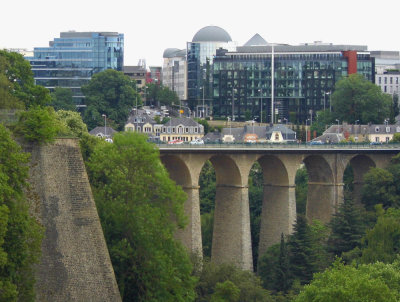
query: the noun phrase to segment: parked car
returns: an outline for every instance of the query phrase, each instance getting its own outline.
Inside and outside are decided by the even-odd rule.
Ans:
[[[307,144],[312,145],[322,145],[325,144],[321,141],[311,141]]]
[[[382,145],[382,142],[371,142],[370,145]]]
[[[191,140],[190,144],[203,145],[204,143],[205,142],[201,139],[196,139],[192,141]]]
[[[172,140],[167,143],[169,144],[183,144],[184,142],[183,141],[179,139],[174,139],[176,140]]]

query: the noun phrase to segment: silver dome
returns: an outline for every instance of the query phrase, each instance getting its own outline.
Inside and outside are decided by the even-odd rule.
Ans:
[[[198,31],[194,36],[192,40],[192,42],[227,42],[232,41],[232,40],[229,34],[223,29],[217,26],[206,26]]]

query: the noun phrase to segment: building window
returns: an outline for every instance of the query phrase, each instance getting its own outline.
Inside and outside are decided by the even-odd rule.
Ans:
[[[379,137],[375,137],[375,142],[379,142]]]
[[[389,137],[386,137],[386,143],[388,143],[390,139]]]
[[[277,132],[275,135],[275,139],[276,141],[279,140],[279,134]]]
[[[375,132],[379,132],[379,127],[377,127],[379,126],[375,127]]]
[[[379,84],[381,84],[382,83],[381,78],[381,77],[378,78]]]
[[[386,127],[386,132],[389,133],[390,133],[390,127]]]

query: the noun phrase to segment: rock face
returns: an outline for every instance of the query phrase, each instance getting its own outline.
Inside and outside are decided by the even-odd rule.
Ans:
[[[120,295],[91,190],[87,175],[79,147],[78,139],[59,139],[51,145],[25,147],[25,151],[32,153],[30,175],[31,189],[29,195],[32,210],[45,228],[45,235],[42,245],[42,257],[37,269],[36,301],[121,301]]]

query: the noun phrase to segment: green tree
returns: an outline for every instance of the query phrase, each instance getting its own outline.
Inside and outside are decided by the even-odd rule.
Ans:
[[[51,106],[56,110],[60,110],[75,111],[76,109],[76,105],[74,101],[73,100],[73,95],[71,89],[68,88],[56,87],[52,93],[51,94],[51,100],[52,98]]]
[[[312,279],[313,273],[317,271],[316,259],[316,255],[313,249],[315,245],[314,245],[311,228],[307,223],[306,218],[302,215],[298,215],[296,223],[294,226],[293,234],[289,237],[288,244],[289,250],[290,268],[292,279],[299,280],[302,285],[309,283]]]
[[[400,195],[398,194],[396,180],[393,175],[390,171],[386,169],[376,168],[370,168],[369,172],[364,175],[364,185],[362,191],[362,201],[365,206],[367,210],[371,211],[376,204],[382,204],[385,209],[389,207],[400,207]],[[392,167],[398,169],[400,167]]]
[[[11,84],[10,89],[11,94],[18,100],[23,102],[26,108],[33,106],[40,105],[42,106],[51,102],[51,99],[49,90],[41,86],[35,85],[33,75],[30,64],[22,55],[14,52],[9,52],[5,50],[0,50],[0,74],[4,74]]]
[[[322,135],[325,130],[326,130],[326,126],[332,124],[334,120],[333,117],[332,113],[328,110],[325,110],[317,112],[317,116],[316,118],[313,122],[310,128],[312,133],[315,131],[317,135],[318,136]]]
[[[361,240],[365,233],[365,224],[363,220],[360,207],[357,207],[354,203],[353,199],[348,196],[345,196],[344,201],[339,207],[337,212],[333,216],[329,224],[331,231],[328,242],[328,250],[335,255],[341,257],[343,252],[348,252],[357,247],[361,247]]]
[[[166,170],[161,164],[158,151],[153,145],[147,142],[147,137],[136,133],[121,133],[114,136],[114,144],[109,144],[102,142],[96,145],[87,165],[93,192],[119,287],[123,301],[194,301],[194,294],[195,278],[191,276],[192,267],[187,253],[184,247],[174,239],[174,233],[178,226],[183,227],[186,221],[183,211],[183,204],[186,199],[185,193],[169,178]]]
[[[317,273],[310,285],[304,287],[304,288],[294,301],[299,302],[324,301],[337,302],[360,302],[369,301],[373,302],[390,301],[399,301],[400,295],[400,266],[398,261],[392,264],[385,264],[378,262],[373,264],[356,266],[354,265],[345,265],[338,259],[331,268],[322,273]]]
[[[178,104],[179,102],[179,98],[175,91],[170,90],[167,86],[163,86],[162,84],[154,83],[149,83],[146,88],[148,99],[156,106],[167,105]]]
[[[392,263],[400,254],[400,209],[389,208],[384,214],[379,215],[377,222],[371,230],[368,230],[365,237],[366,247],[362,249],[361,263],[372,263],[379,261],[386,263]]]
[[[122,130],[133,107],[136,106],[136,100],[139,107],[142,103],[139,93],[135,89],[135,82],[121,72],[115,70],[109,69],[94,75],[88,84],[82,87],[82,91],[86,98],[87,109],[85,111],[83,118],[89,129],[92,129],[104,123],[104,119],[101,115],[105,114],[107,118],[115,122],[118,126],[118,130]]]
[[[60,124],[52,107],[48,107],[32,106],[28,111],[20,112],[19,119],[14,132],[19,135],[23,137],[26,141],[31,142],[44,143],[53,142],[58,133],[60,129]]]
[[[55,112],[56,116],[56,117],[60,123],[60,128],[59,135],[70,135],[75,136],[80,138],[81,137],[86,133],[88,133],[87,127],[85,123],[83,121],[81,115],[77,112],[75,111],[59,110]]]
[[[212,296],[217,292],[217,285],[225,283],[225,289],[229,286],[231,294],[235,290],[234,287],[224,282],[228,281],[232,282],[236,288],[240,289],[240,295],[238,301],[248,302],[249,301],[274,301],[270,295],[261,285],[261,280],[253,273],[249,271],[244,271],[231,264],[225,264],[217,265],[209,262],[205,262],[199,276],[199,280],[196,287],[197,296],[196,301],[201,302],[210,301]],[[219,292],[221,292],[220,288]]]
[[[239,300],[240,294],[240,289],[237,288],[234,283],[228,280],[222,283],[217,283],[216,285],[214,294],[211,297],[211,302],[235,302]]]
[[[204,165],[200,174],[199,181],[200,191],[199,189],[200,201],[200,208],[201,214],[209,213],[213,210],[215,206],[216,184],[216,177],[215,170],[210,161],[206,161]]]
[[[306,214],[307,197],[308,191],[308,175],[307,170],[304,166],[296,172],[295,181],[296,186],[295,190],[296,200],[296,210],[297,214],[307,215]]]
[[[385,118],[389,117],[390,108],[392,103],[390,96],[382,92],[379,86],[376,85],[365,79],[365,77],[359,74],[353,74],[343,78],[336,83],[335,91],[332,95],[332,104],[334,112],[334,118],[353,124],[359,119],[360,124],[368,124],[369,122],[379,124],[383,122]]]
[[[202,238],[203,256],[206,257],[211,258],[212,240],[213,235],[214,215],[214,211],[212,210],[211,212],[202,214],[201,217],[201,228]]]
[[[0,301],[33,301],[35,295],[33,286],[35,282],[33,265],[38,262],[40,254],[41,242],[43,231],[34,218],[29,215],[28,208],[24,193],[27,188],[28,167],[29,155],[22,152],[20,146],[12,140],[10,132],[4,126],[0,124]]]
[[[400,143],[400,133],[394,133],[392,140],[389,142],[396,143]]]

